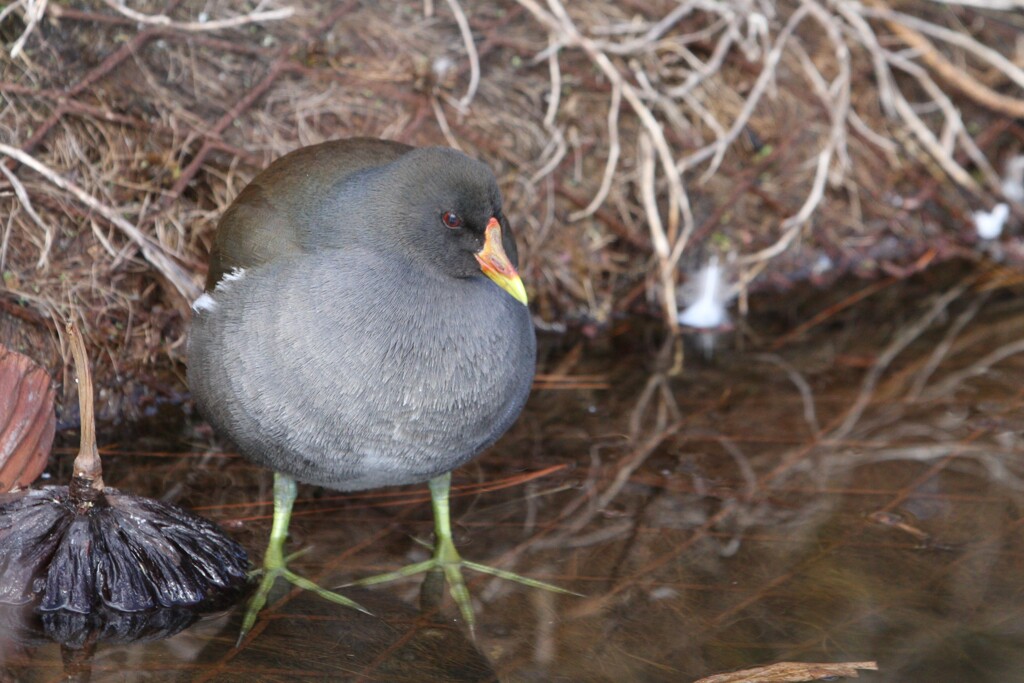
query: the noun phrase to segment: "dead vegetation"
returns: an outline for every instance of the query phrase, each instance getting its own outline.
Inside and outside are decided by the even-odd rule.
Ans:
[[[450,144],[489,161],[497,171],[520,238],[522,267],[540,321],[555,329],[582,323],[601,326],[622,313],[648,312],[675,326],[676,288],[690,268],[715,252],[729,260],[743,304],[747,291],[808,280],[820,285],[846,273],[902,277],[931,262],[979,254],[969,212],[1000,200],[1002,167],[1023,145],[1024,19],[1017,1],[909,2],[814,0],[775,3],[756,0],[688,0],[681,2],[518,0],[482,4],[438,3],[240,4],[217,0],[126,3],[116,0],[66,6],[39,0],[17,0],[0,11],[0,157],[0,273],[0,336],[53,368],[60,356],[53,321],[72,308],[85,312],[82,330],[98,359],[98,384],[112,389],[108,411],[131,414],[168,389],[153,373],[179,367],[191,301],[203,279],[206,249],[217,217],[248,179],[272,159],[300,145],[351,135],[378,135],[417,144]],[[1024,249],[1014,235],[987,251],[1012,265],[1024,262]]]

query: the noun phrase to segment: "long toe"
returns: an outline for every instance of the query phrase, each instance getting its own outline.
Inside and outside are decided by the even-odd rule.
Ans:
[[[240,632],[236,646],[242,642],[255,623],[259,614],[266,605],[271,591],[278,578],[282,578],[299,588],[313,592],[325,600],[371,615],[372,613],[354,601],[341,594],[325,589],[314,582],[288,569],[285,564],[264,568],[259,585],[247,605]]]
[[[262,571],[261,582],[248,602],[239,635],[235,646],[239,647],[255,623],[258,615],[265,606],[271,590],[278,577],[280,576],[281,569]]]
[[[468,569],[518,583],[533,588],[551,591],[557,593],[582,597],[582,594],[548,583],[527,577],[508,571],[462,559],[449,539],[440,541],[435,548],[434,556],[425,561],[406,566],[394,571],[363,578],[346,584],[342,587],[353,586],[363,587],[380,584],[434,571],[440,571],[449,587],[449,592],[470,632],[474,630],[475,618],[470,594],[463,575],[463,568]]]

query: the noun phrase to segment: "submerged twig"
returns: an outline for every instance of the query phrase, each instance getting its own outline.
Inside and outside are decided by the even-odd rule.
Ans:
[[[938,297],[924,315],[901,331],[885,349],[862,380],[860,390],[856,399],[848,411],[842,423],[829,435],[829,439],[842,440],[850,434],[860,419],[865,409],[871,402],[877,383],[894,359],[909,345],[931,326],[940,315],[944,314],[950,304],[969,289],[971,282],[963,282]]]
[[[1024,353],[1024,340],[1019,340],[999,347],[969,366],[959,371],[952,373],[944,378],[942,382],[928,388],[921,396],[926,400],[933,400],[939,397],[948,395],[960,384],[966,379],[983,374],[988,371],[992,366],[1001,361],[1012,356]]]
[[[813,391],[809,383],[800,372],[790,363],[776,354],[758,354],[755,358],[775,365],[782,369],[790,380],[799,391],[803,406],[803,415],[813,437],[817,435],[822,431],[817,417]]]
[[[909,402],[916,401],[921,395],[932,376],[952,348],[957,337],[963,330],[975,317],[982,306],[989,298],[988,293],[982,292],[975,296],[965,311],[958,315],[943,337],[942,341],[935,346],[926,363],[916,375],[904,399]]]

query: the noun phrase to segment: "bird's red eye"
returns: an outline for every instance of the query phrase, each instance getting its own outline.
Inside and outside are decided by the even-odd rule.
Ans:
[[[460,228],[463,224],[463,220],[459,215],[451,211],[446,211],[441,218],[446,227],[453,229]]]

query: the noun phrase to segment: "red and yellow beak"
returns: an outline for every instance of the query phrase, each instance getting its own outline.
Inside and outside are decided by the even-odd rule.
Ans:
[[[500,224],[496,218],[492,217],[486,227],[484,247],[474,255],[480,265],[481,271],[522,304],[526,305],[528,300],[526,291],[521,279],[509,259],[502,245],[502,237]]]

